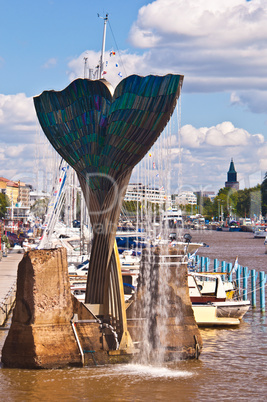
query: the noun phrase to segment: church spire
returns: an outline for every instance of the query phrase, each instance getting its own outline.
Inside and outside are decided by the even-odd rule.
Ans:
[[[228,173],[227,176],[228,174],[228,182],[236,182],[237,180],[237,173],[234,166],[233,158],[232,157]]]
[[[239,188],[239,183],[237,180],[237,172],[236,172],[233,160],[233,158],[231,158],[231,160],[229,170],[227,174],[227,182],[225,182],[225,187],[229,187],[234,188],[238,190]]]

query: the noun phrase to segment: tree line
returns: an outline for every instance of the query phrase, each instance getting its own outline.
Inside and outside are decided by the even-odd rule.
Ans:
[[[197,201],[197,205],[177,205],[187,215],[193,215],[199,213],[209,220],[220,220],[235,219],[249,217],[253,219],[258,219],[261,215],[267,218],[267,171],[266,173],[263,182],[254,187],[241,190],[237,190],[227,187],[221,188],[215,198],[212,201],[209,197],[198,196]],[[137,211],[141,212],[142,208],[142,203],[138,202],[138,208],[136,201],[124,201],[122,210],[128,215],[135,215]],[[159,206],[152,203],[151,209],[154,213],[154,208],[158,214],[159,212]]]
[[[211,202],[210,198],[198,196],[197,204],[194,208],[193,212],[202,214],[207,219],[212,220],[218,220],[235,219],[247,217],[254,219],[261,217],[267,218],[267,172],[266,172],[262,183],[254,187],[241,190],[237,190],[226,187],[220,189],[216,197]],[[187,212],[188,212],[191,206],[187,206]]]

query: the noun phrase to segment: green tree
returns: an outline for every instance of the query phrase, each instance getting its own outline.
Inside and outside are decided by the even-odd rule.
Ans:
[[[185,208],[187,215],[194,215],[198,213],[198,205],[186,204]]]
[[[136,214],[137,207],[137,203],[134,201],[123,201],[123,204],[122,209],[127,213],[132,214]]]
[[[41,198],[43,199],[36,200],[36,201],[32,207],[31,206],[31,211],[36,217],[43,218],[46,213],[49,200],[48,198]]]
[[[206,219],[211,220],[213,216],[213,203],[210,199],[209,197],[202,197],[202,205],[200,209],[200,212]]]
[[[265,216],[266,216],[267,212],[267,173],[266,171],[264,178],[264,179],[261,184],[261,190],[262,208],[262,215]]]
[[[0,218],[4,218],[6,214],[7,208],[10,204],[8,197],[5,194],[1,193],[0,194]]]
[[[257,186],[249,189],[245,188],[244,190],[239,190],[238,193],[238,197],[236,207],[237,212],[238,216],[243,217],[248,217],[254,215],[254,213],[258,212],[257,215],[261,214],[260,213],[260,206],[261,202],[262,194],[260,194],[261,186]]]
[[[238,193],[237,205],[236,206],[237,215],[241,217],[244,217],[249,215],[250,207],[250,196],[249,189],[245,188],[244,190],[239,190]]]
[[[254,215],[259,216],[262,214],[262,201],[261,186],[259,183],[257,186],[251,189],[250,194],[250,214],[252,218]]]

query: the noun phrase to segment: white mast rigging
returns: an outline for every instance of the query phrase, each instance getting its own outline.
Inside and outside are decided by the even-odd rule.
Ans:
[[[102,46],[102,47],[100,59],[99,66],[99,80],[100,78],[101,80],[104,69],[104,54],[105,50],[106,32],[106,26],[108,19],[108,12],[104,18],[103,17],[104,21],[103,35]],[[103,18],[99,15],[98,13],[98,17]]]

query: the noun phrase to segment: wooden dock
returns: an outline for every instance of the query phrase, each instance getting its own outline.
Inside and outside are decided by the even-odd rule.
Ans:
[[[23,253],[19,253],[15,250],[13,250],[8,253],[7,257],[3,257],[0,263],[0,327],[4,324],[7,318],[9,312],[12,307],[15,300],[17,272],[18,265],[21,260],[23,256]]]

